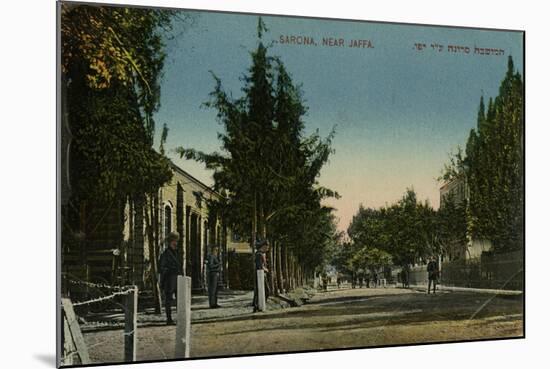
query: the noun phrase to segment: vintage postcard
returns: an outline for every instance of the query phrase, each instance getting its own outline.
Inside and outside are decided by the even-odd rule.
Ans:
[[[59,215],[58,274],[58,362],[61,366],[177,360],[524,337],[524,31],[314,18],[68,2],[58,2],[58,153]]]

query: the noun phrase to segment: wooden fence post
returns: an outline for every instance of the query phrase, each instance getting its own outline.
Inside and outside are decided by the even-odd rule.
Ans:
[[[264,270],[257,270],[257,282],[258,296],[257,294],[258,300],[258,307],[259,311],[265,311],[266,309],[265,287],[265,283],[264,280],[265,276],[264,274]]]
[[[190,345],[191,323],[191,278],[184,276],[178,276],[177,281],[177,319],[175,347],[175,358],[190,358]]]
[[[137,347],[137,325],[138,291],[137,286],[134,286],[130,289],[128,294],[124,296],[125,300],[125,317],[124,340],[124,361],[129,362],[136,361]]]

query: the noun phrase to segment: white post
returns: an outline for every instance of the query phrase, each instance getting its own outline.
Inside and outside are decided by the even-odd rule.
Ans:
[[[318,289],[319,287],[319,279],[317,274],[315,271],[314,276],[314,289]]]
[[[257,282],[258,296],[257,294],[258,300],[258,309],[261,311],[265,311],[266,309],[265,286],[264,279],[264,271],[262,270],[257,270]]]
[[[186,358],[190,357],[190,344],[191,322],[191,278],[179,275],[177,278],[177,318],[175,352],[175,358]]]
[[[125,297],[125,318],[124,341],[124,360],[127,362],[131,362],[136,361],[137,347],[137,332],[138,294],[138,289],[135,285]]]

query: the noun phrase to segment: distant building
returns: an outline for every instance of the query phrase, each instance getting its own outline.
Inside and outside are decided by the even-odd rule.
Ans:
[[[470,198],[470,190],[465,176],[460,176],[444,184],[440,189],[440,206],[444,206],[445,200],[450,199],[457,205],[465,202],[467,207],[469,206]],[[464,248],[463,254],[458,256],[463,259],[475,259],[480,258],[483,252],[491,251],[492,245],[489,240],[477,239],[473,238],[469,231],[467,231],[467,236],[468,241]]]
[[[469,187],[467,186],[467,182],[464,177],[459,177],[447,182],[442,186],[440,188],[440,204],[443,205],[446,199],[452,199],[456,205],[461,204],[464,200],[469,201],[470,194],[469,193]]]

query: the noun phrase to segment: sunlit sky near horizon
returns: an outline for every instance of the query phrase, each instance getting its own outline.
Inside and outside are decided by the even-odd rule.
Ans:
[[[494,97],[507,68],[507,56],[511,55],[518,70],[523,71],[523,33],[483,30],[263,16],[268,31],[263,40],[268,43],[282,36],[298,35],[312,37],[318,46],[310,46],[273,43],[269,53],[281,58],[296,83],[301,83],[308,110],[305,120],[307,134],[318,129],[325,137],[335,125],[336,135],[333,144],[335,152],[319,177],[320,184],[338,191],[342,197],[327,202],[336,208],[340,230],[345,230],[359,206],[377,207],[397,201],[408,187],[413,187],[421,200],[427,199],[436,209],[439,205],[439,185],[437,181],[449,153],[464,145],[469,132],[475,125],[480,96]],[[217,134],[224,128],[216,121],[216,111],[201,107],[215,85],[209,70],[221,78],[225,90],[236,96],[241,96],[242,83],[239,79],[251,64],[249,52],[257,46],[256,28],[258,16],[193,11],[194,21],[189,27],[176,22],[173,39],[167,39],[167,55],[161,87],[161,106],[155,117],[158,126],[167,123],[169,130],[167,144],[168,156],[178,165],[207,184],[212,185],[211,172],[206,171],[201,164],[179,158],[172,150],[179,146],[207,151],[220,150]],[[474,55],[473,50],[475,46],[505,50],[503,55]],[[345,47],[322,46],[321,40],[328,37],[345,39]],[[346,45],[353,39],[370,40],[374,48],[351,48]],[[449,44],[470,47],[470,54],[446,52]],[[437,52],[429,46],[433,43],[444,45],[443,51]],[[427,48],[420,52],[414,47],[415,43],[425,43]]]

